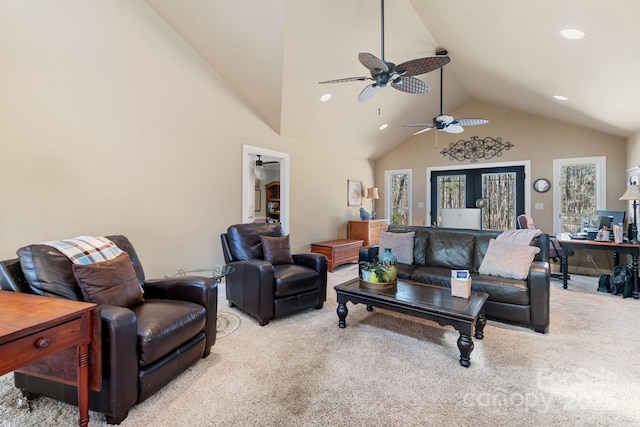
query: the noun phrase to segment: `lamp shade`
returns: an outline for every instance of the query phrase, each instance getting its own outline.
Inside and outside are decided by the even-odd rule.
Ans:
[[[366,197],[364,198],[373,199],[379,199],[378,187],[368,187],[367,190]]]
[[[629,184],[626,191],[619,199],[620,200],[640,200],[640,186],[636,184]]]

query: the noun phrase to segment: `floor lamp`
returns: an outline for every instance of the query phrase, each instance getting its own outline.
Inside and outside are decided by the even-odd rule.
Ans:
[[[378,187],[369,187],[371,188],[367,188],[366,198],[368,199],[372,199],[372,204],[371,219],[375,219],[376,216],[375,211],[375,200],[379,199]]]
[[[633,201],[632,208],[633,206],[633,222],[629,222],[628,227],[627,235],[629,242],[634,243],[638,243],[637,236],[637,212],[638,200],[640,200],[640,188],[635,182],[631,182],[628,186],[626,192],[618,199],[621,200]]]

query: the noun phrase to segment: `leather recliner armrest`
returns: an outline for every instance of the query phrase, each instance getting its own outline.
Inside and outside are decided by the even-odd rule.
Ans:
[[[378,255],[379,253],[379,248],[378,244],[373,246],[369,246],[360,248],[359,253],[359,261],[371,261],[375,259]]]
[[[119,413],[135,404],[137,400],[138,386],[138,358],[137,319],[133,312],[127,308],[104,305],[100,307],[101,317],[103,382],[108,381],[111,395],[99,394],[92,395],[91,399],[98,398],[103,401],[96,406],[100,407],[112,408],[112,413]]]
[[[527,282],[529,287],[531,312],[531,323],[536,332],[548,333],[550,305],[550,269],[549,262],[535,261],[531,264]]]
[[[236,305],[249,312],[257,315],[259,319],[266,320],[273,318],[274,314],[274,270],[273,265],[266,261],[254,259],[255,260],[234,261],[227,264],[235,269],[234,273],[225,278],[225,284],[227,300],[232,304]]]
[[[305,253],[301,254],[294,254],[293,257],[295,264],[310,268],[318,272],[320,276],[319,279],[319,292],[322,297],[322,301],[326,301],[327,270],[328,272],[327,263],[327,259],[324,255],[313,253]]]
[[[218,286],[214,279],[200,276],[185,276],[172,278],[146,280],[144,284],[144,297],[147,299],[166,299],[192,302],[203,306],[206,310],[206,324],[205,329],[206,337],[205,352],[204,357],[208,355],[211,347],[215,344],[216,336],[218,292]]]

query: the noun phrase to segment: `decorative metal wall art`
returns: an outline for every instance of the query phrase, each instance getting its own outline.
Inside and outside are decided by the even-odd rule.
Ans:
[[[509,142],[503,142],[501,138],[486,137],[482,139],[473,135],[469,141],[460,140],[454,143],[450,143],[448,148],[441,151],[442,156],[449,156],[449,160],[457,160],[462,162],[469,159],[472,162],[476,162],[480,159],[490,159],[494,157],[501,157],[503,150],[507,151],[515,145]]]

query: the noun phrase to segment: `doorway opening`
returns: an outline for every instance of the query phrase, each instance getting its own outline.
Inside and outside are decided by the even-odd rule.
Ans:
[[[243,144],[242,191],[242,223],[274,221],[280,222],[285,234],[289,234],[289,221],[290,205],[289,200],[290,178],[290,155],[286,153],[254,146]]]

